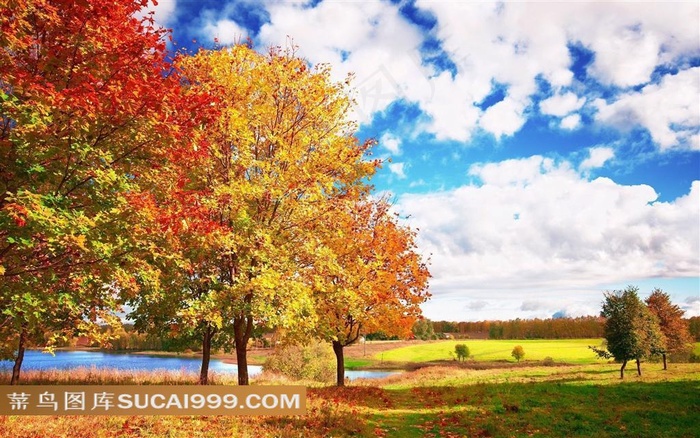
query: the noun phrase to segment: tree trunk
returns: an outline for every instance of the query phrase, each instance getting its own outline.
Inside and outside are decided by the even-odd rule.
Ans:
[[[641,368],[640,359],[638,358],[636,359],[636,363],[638,374],[638,376],[640,376],[642,375]]]
[[[234,319],[234,335],[237,363],[238,384],[242,386],[249,385],[249,380],[247,364],[247,344],[252,332],[253,320],[249,315],[244,317]]]
[[[341,342],[337,341],[332,341],[333,350],[335,354],[336,358],[336,384],[339,388],[345,386],[345,378],[344,359],[344,355],[343,346]]]
[[[21,366],[24,358],[26,338],[27,335],[25,326],[23,325],[21,329],[19,338],[18,347],[18,352],[13,367],[10,385],[17,385],[19,381],[20,377]]]
[[[624,379],[624,370],[627,364],[627,360],[625,359],[622,364],[620,371],[620,378],[623,379]]]
[[[200,373],[199,384],[202,385],[208,385],[208,373],[210,361],[211,349],[211,343],[213,336],[214,332],[208,324],[204,331],[202,343],[202,361]]]
[[[663,370],[667,370],[667,362],[666,353],[662,353],[663,363]]]

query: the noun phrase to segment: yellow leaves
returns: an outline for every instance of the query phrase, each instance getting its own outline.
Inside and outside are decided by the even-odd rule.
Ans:
[[[68,235],[70,236],[66,236],[66,242],[70,245],[74,247],[76,247],[84,251],[88,251],[85,245],[86,243],[86,236],[82,235]]]

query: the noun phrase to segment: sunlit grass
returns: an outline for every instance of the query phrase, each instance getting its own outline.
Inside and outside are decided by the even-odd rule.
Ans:
[[[373,360],[369,359],[349,358],[345,358],[344,363],[346,369],[355,369],[368,366],[373,364],[374,362]]]
[[[517,345],[522,345],[525,351],[524,361],[540,361],[548,357],[552,358],[556,362],[562,362],[578,364],[597,363],[594,353],[587,346],[599,346],[603,339],[569,339],[567,340],[457,340],[433,342],[428,342],[386,351],[375,355],[374,359],[382,361],[409,362],[426,362],[450,360],[454,358],[455,344],[466,344],[470,350],[471,358],[476,361],[503,361],[516,362],[511,355],[512,349]]]
[[[528,366],[515,368],[478,370],[444,366],[432,366],[378,380],[359,381],[344,389],[310,382],[295,382],[269,372],[253,379],[255,385],[307,384],[307,415],[291,417],[176,416],[127,416],[111,417],[67,416],[63,417],[13,416],[0,417],[0,436],[25,437],[236,437],[279,437],[378,436],[390,437],[459,436],[697,436],[696,423],[700,413],[700,364],[671,364],[665,372],[660,363],[644,363],[641,378],[631,368],[623,381],[619,379],[619,364],[600,363],[591,365],[553,366]],[[190,384],[196,381],[196,373],[137,373],[84,369],[79,372],[56,371],[51,373],[23,372],[24,384]],[[219,379],[215,376],[215,383],[234,384]]]

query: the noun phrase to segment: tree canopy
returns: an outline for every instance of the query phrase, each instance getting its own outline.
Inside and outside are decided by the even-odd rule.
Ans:
[[[155,26],[152,14],[138,19],[148,0],[97,1],[7,0],[0,5],[2,49],[0,53],[0,115],[0,353],[17,359],[11,383],[17,383],[24,349],[31,344],[50,346],[60,338],[80,332],[105,341],[111,330],[101,331],[99,324],[119,322],[115,314],[127,303],[137,329],[160,336],[202,339],[203,357],[199,383],[207,383],[209,357],[213,347],[236,351],[240,385],[248,384],[246,348],[255,327],[274,327],[291,339],[312,336],[346,345],[358,336],[361,329],[391,328],[392,333],[406,332],[420,312],[419,304],[427,298],[427,268],[416,251],[414,231],[399,224],[386,201],[372,200],[369,179],[381,162],[371,158],[372,139],[361,143],[355,136],[356,124],[348,119],[353,104],[349,81],[333,82],[328,65],[312,66],[290,49],[273,48],[262,54],[245,45],[187,54],[167,54],[164,40],[168,32]]]
[[[664,348],[664,340],[656,317],[651,313],[638,296],[638,288],[630,286],[623,291],[606,292],[601,314],[606,319],[604,331],[607,351],[595,350],[600,356],[605,357],[609,355],[622,362],[620,373],[622,379],[624,376],[624,370],[628,361],[633,359],[637,361],[638,372],[641,376],[640,360],[661,353]]]
[[[165,58],[164,31],[155,27],[150,16],[138,20],[135,15],[144,4],[130,0],[69,2],[54,0],[10,0],[0,3],[1,28],[0,39],[0,247],[0,332],[3,346],[14,345],[19,348],[3,348],[4,352],[17,351],[12,383],[18,380],[24,348],[31,339],[40,342],[47,332],[49,346],[59,338],[77,331],[99,338],[98,321],[108,321],[116,307],[114,290],[109,286],[130,249],[130,210],[125,194],[139,191],[139,175],[165,154],[164,146],[177,131],[165,109],[178,98],[178,81],[167,74],[169,66]]]
[[[665,341],[665,346],[661,352],[664,364],[664,369],[667,369],[666,353],[684,353],[692,350],[692,338],[689,331],[688,323],[683,318],[684,312],[679,306],[672,304],[668,294],[659,289],[655,289],[645,301],[650,311],[658,320],[661,331]]]

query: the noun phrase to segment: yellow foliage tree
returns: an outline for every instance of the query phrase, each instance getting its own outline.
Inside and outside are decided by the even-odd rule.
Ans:
[[[334,212],[324,233],[318,241],[319,248],[308,253],[317,255],[312,263],[314,295],[317,313],[324,316],[317,323],[316,332],[322,339],[331,342],[336,356],[336,380],[338,386],[344,386],[344,347],[353,343],[363,334],[381,331],[389,335],[407,336],[421,311],[419,305],[429,298],[428,288],[429,271],[415,247],[415,231],[399,224],[396,216],[390,212],[390,206],[386,200],[375,200],[361,195],[356,198],[351,198]]]
[[[360,144],[353,135],[356,126],[345,118],[351,104],[346,83],[331,82],[329,66],[323,65],[312,68],[290,50],[273,49],[262,55],[243,45],[219,50],[205,50],[176,62],[191,89],[209,95],[212,115],[189,141],[183,143],[161,170],[151,198],[143,201],[145,220],[159,224],[164,237],[154,248],[150,273],[141,277],[142,289],[133,295],[132,303],[144,322],[201,330],[205,355],[200,382],[207,383],[208,352],[213,341],[236,350],[239,384],[248,385],[246,346],[256,323],[294,331],[299,326],[311,327],[317,322],[310,287],[301,271],[307,245],[325,224],[320,220],[336,202],[363,185],[363,180],[373,173],[377,163],[364,159],[370,144]]]

